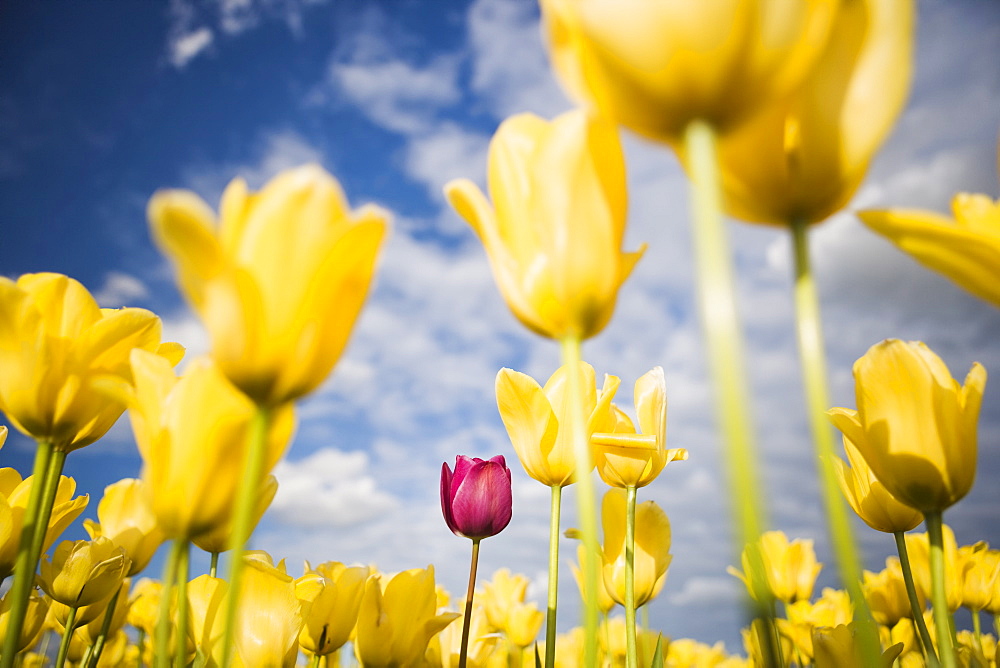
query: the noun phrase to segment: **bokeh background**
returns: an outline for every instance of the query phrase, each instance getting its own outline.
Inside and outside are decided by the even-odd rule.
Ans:
[[[458,455],[507,455],[514,470],[514,519],[506,531],[483,544],[481,576],[505,566],[533,577],[532,597],[544,599],[549,492],[522,472],[498,416],[493,391],[495,374],[506,365],[544,380],[559,365],[557,345],[526,332],[507,310],[494,286],[481,244],[442,200],[442,184],[461,175],[483,183],[489,137],[504,117],[524,110],[550,117],[572,106],[550,73],[539,29],[537,5],[526,0],[221,0],[14,2],[0,4],[0,274],[59,271],[82,281],[105,306],[144,306],[163,317],[168,338],[185,344],[191,357],[206,350],[206,337],[174,288],[172,269],[150,242],[145,205],[157,187],[192,188],[215,207],[225,183],[240,174],[257,188],[280,169],[316,161],[339,177],[353,205],[375,202],[394,212],[394,230],[381,258],[376,287],[334,376],[299,410],[299,429],[287,458],[276,470],[280,489],[252,544],[288,561],[294,575],[302,560],[374,563],[386,572],[435,564],[439,581],[457,594],[467,578],[468,542],[450,535],[440,515],[438,489],[440,465]],[[812,246],[822,298],[835,405],[854,407],[851,364],[873,344],[887,337],[925,340],[960,380],[975,360],[993,374],[983,403],[978,480],[971,494],[945,515],[961,543],[1000,539],[1000,312],[925,270],[859,224],[850,210],[893,205],[947,210],[950,196],[961,189],[998,195],[997,140],[1000,123],[1000,3],[993,0],[920,0],[915,78],[909,105],[849,209],[813,229]],[[583,347],[595,369],[622,377],[621,403],[629,406],[633,381],[656,364],[665,367],[669,400],[669,445],[690,450],[690,461],[673,465],[639,496],[657,501],[672,518],[674,558],[666,589],[651,605],[651,625],[671,636],[725,641],[731,652],[740,649],[740,584],[724,571],[735,559],[729,540],[724,479],[693,292],[687,184],[677,161],[666,150],[624,133],[631,189],[626,248],[650,247],[623,291],[611,326]],[[804,411],[792,322],[790,246],[786,230],[731,224],[770,525],[815,543],[825,567],[819,584],[835,585]],[[93,499],[84,517],[94,517],[103,486],[141,469],[127,418],[103,440],[68,457],[67,471]],[[576,592],[567,564],[576,546],[563,539],[561,629],[579,622]],[[857,524],[868,567],[877,570],[894,548],[892,539]],[[13,433],[0,455],[0,465],[30,470],[33,444]],[[564,525],[572,526],[575,506],[569,494]],[[85,537],[78,525],[67,536]]]

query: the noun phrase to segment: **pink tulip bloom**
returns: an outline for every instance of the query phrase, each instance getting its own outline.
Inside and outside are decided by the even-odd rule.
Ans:
[[[457,535],[476,540],[496,535],[510,523],[512,512],[511,474],[502,454],[487,460],[459,455],[456,459],[454,474],[446,462],[442,464],[440,490],[443,515],[449,528]]]

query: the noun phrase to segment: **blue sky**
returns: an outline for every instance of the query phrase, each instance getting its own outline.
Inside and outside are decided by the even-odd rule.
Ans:
[[[241,174],[257,188],[279,169],[317,161],[337,176],[354,206],[373,201],[394,212],[394,232],[383,253],[376,286],[346,354],[328,383],[301,407],[299,430],[286,462],[276,471],[282,488],[254,543],[297,567],[302,559],[374,562],[385,571],[436,564],[441,582],[457,593],[466,577],[467,544],[448,533],[438,509],[439,466],[459,454],[507,456],[515,470],[515,516],[507,531],[483,544],[481,574],[507,565],[536,579],[531,593],[541,601],[545,579],[548,492],[521,472],[496,411],[492,383],[505,365],[545,379],[559,363],[557,346],[528,333],[510,315],[495,289],[479,241],[442,201],[441,186],[452,177],[483,179],[488,138],[503,117],[523,110],[551,116],[571,106],[548,70],[534,3],[520,0],[424,1],[241,0],[6,4],[0,13],[0,274],[58,270],[82,281],[106,306],[143,305],[163,317],[169,337],[203,353],[206,338],[174,288],[171,268],[150,243],[144,211],[157,187],[192,188],[215,207],[225,182]],[[690,461],[672,465],[641,497],[659,502],[673,519],[674,560],[665,591],[651,607],[652,624],[669,635],[739,645],[738,583],[724,572],[730,562],[722,475],[698,324],[693,314],[687,183],[672,154],[625,134],[632,202],[626,248],[648,241],[650,248],[624,289],[612,324],[583,350],[598,372],[620,375],[625,403],[636,378],[657,364],[665,367],[670,405],[669,442],[690,451]],[[979,479],[971,495],[947,514],[962,543],[984,538],[1000,545],[1000,344],[998,311],[921,268],[844,212],[814,230],[813,249],[824,306],[835,405],[854,406],[850,366],[868,347],[886,337],[925,340],[961,379],[976,359],[992,374],[982,412]],[[910,104],[850,208],[896,205],[946,209],[952,193],[967,190],[997,195],[997,134],[1000,127],[1000,71],[994,58],[1000,39],[1000,5],[989,0],[920,0],[916,74]],[[734,223],[731,228],[750,355],[755,414],[773,527],[816,541],[822,559],[829,564],[803,408],[793,335],[788,237],[783,231]],[[140,467],[126,418],[102,441],[68,457],[67,470],[94,499],[86,515],[93,517],[102,488],[120,477],[137,475]],[[0,455],[3,465],[29,469],[33,447],[14,434]],[[858,528],[872,569],[893,550],[891,539]],[[564,601],[576,597],[568,568],[562,568]],[[820,583],[834,584],[833,568],[826,567]],[[567,607],[562,628],[577,620]]]

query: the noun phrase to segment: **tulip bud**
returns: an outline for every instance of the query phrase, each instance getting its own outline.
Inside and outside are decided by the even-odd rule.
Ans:
[[[457,535],[476,540],[495,535],[504,529],[510,522],[512,510],[511,473],[502,455],[486,460],[459,455],[456,459],[454,474],[447,463],[443,463],[440,487],[442,509],[447,526]]]

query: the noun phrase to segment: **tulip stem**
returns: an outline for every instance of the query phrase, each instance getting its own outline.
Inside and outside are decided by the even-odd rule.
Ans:
[[[930,563],[932,592],[932,607],[936,630],[940,663],[945,668],[956,668],[956,661],[951,630],[951,621],[947,603],[947,596],[945,586],[945,558],[943,546],[942,514],[939,510],[934,512],[925,512],[925,522],[927,530],[930,550],[929,559]]]
[[[741,328],[737,312],[731,254],[722,211],[722,192],[717,153],[715,131],[706,121],[694,120],[684,130],[684,145],[689,161],[692,186],[693,232],[698,288],[697,293],[714,395],[716,417],[721,427],[728,486],[733,491],[730,497],[730,511],[736,525],[737,556],[746,545],[754,552],[765,523],[764,514],[759,506],[765,497],[759,484],[758,461],[752,424]],[[768,602],[749,600],[745,603],[752,617],[761,617],[768,628],[774,628],[773,612]],[[773,665],[779,653],[774,641],[776,633],[766,632],[767,642],[762,645],[765,664]],[[762,568],[755,568],[748,574],[753,582],[752,591],[761,592],[767,591]]]
[[[929,668],[937,668],[939,661],[923,616],[923,611],[917,596],[912,571],[905,540],[905,533],[901,531],[894,532],[904,583],[914,619],[925,654]]]
[[[7,629],[0,661],[1,668],[13,668],[17,653],[19,641],[37,568],[37,557],[32,561],[34,538],[35,533],[45,533],[45,529],[40,529],[40,510],[42,506],[43,488],[53,450],[52,442],[38,441],[33,467],[33,477],[28,502],[23,517],[22,530],[14,570],[14,579],[10,594],[12,601],[7,624]]]
[[[971,610],[974,638],[977,649],[981,652],[983,651],[981,626],[980,611],[978,610]]]
[[[822,497],[831,539],[842,583],[849,594],[854,607],[854,617],[863,655],[869,664],[877,664],[881,655],[877,631],[861,587],[861,573],[857,549],[845,503],[840,491],[834,466],[835,449],[832,428],[825,413],[831,406],[819,298],[810,260],[808,238],[809,224],[801,220],[793,220],[790,224],[793,239],[794,257],[794,296],[796,308],[796,326],[808,417],[814,445]]]
[[[472,538],[472,547],[469,582],[467,591],[459,663],[459,668],[466,668],[468,651],[468,644],[471,627],[471,622],[475,585],[478,566],[479,548],[481,539]]]
[[[321,655],[315,653],[310,661],[310,668],[319,668],[321,661]]]
[[[169,650],[172,624],[171,615],[171,593],[176,581],[179,560],[185,541],[175,540],[172,545],[165,565],[159,604],[159,610],[155,632],[154,641],[153,664],[155,668],[168,668],[170,664],[170,654]],[[179,637],[175,641],[180,642]]]
[[[69,607],[69,612],[55,662],[53,668],[63,668],[69,651],[71,639],[73,634],[77,615],[78,607]]]
[[[243,554],[254,524],[254,511],[261,481],[263,477],[267,450],[267,439],[271,417],[271,410],[263,406],[258,406],[250,426],[250,442],[244,463],[243,480],[236,501],[233,520],[233,530],[230,540],[231,552],[229,574],[229,592],[225,613],[225,623],[222,641],[223,655],[221,665],[225,668],[229,668],[232,662],[235,628],[241,591],[240,587],[244,565]]]
[[[553,668],[555,664],[557,605],[558,593],[559,549],[562,486],[554,485],[551,488],[549,563],[548,570],[548,590],[544,668]]]
[[[219,552],[212,552],[210,556],[210,571],[209,573],[210,577],[215,578],[217,577],[218,565],[220,554]]]
[[[108,606],[105,612],[100,632],[92,647],[92,651],[90,654],[89,661],[81,663],[89,668],[96,668],[104,648],[114,614],[121,592],[121,585],[115,593],[114,593],[109,601]]]
[[[637,668],[636,637],[635,575],[634,571],[635,551],[635,516],[637,491],[635,486],[627,486],[626,491],[627,500],[626,513],[625,553],[626,559],[625,586],[625,605],[627,668]]]
[[[187,637],[188,615],[187,588],[189,573],[189,544],[187,540],[176,541],[175,545],[179,552],[177,559],[175,580],[177,589],[177,617],[175,651],[175,666],[182,668],[187,665]]]
[[[594,484],[590,474],[593,467],[591,448],[586,432],[586,417],[583,406],[583,390],[580,370],[581,354],[581,341],[577,337],[569,336],[561,340],[562,364],[568,367],[568,379],[571,439],[576,465],[574,480],[577,486],[576,492],[581,535],[587,559],[583,564],[584,596],[584,666],[590,668],[597,665],[599,607],[597,598],[599,561],[597,537],[597,521]]]

